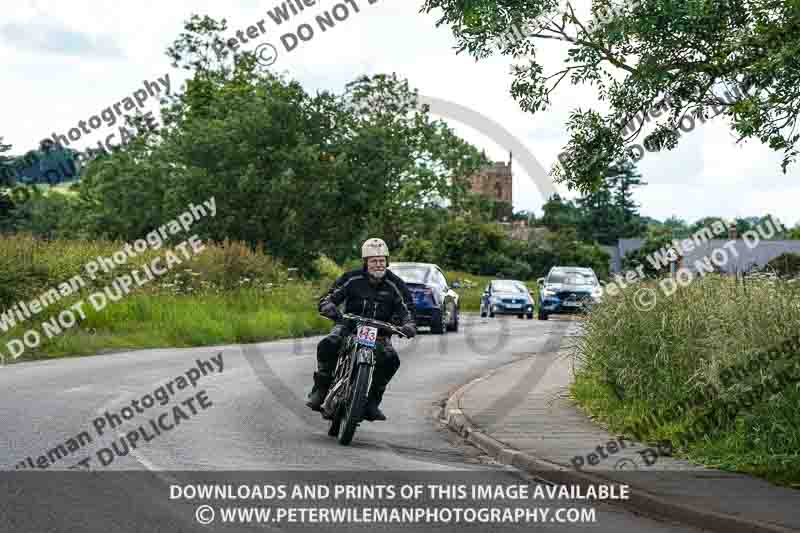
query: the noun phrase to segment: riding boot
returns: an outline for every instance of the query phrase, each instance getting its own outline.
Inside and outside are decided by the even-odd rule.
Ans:
[[[368,397],[367,404],[365,410],[364,419],[368,421],[385,421],[386,417],[382,411],[379,408],[384,393],[386,388],[385,386],[380,388],[373,386]]]
[[[318,372],[314,372],[314,385],[309,396],[309,401],[305,404],[315,411],[320,411],[333,379],[333,375]]]

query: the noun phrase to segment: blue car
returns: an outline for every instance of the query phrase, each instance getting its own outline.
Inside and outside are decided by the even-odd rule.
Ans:
[[[593,304],[600,301],[601,288],[597,276],[591,268],[571,267],[562,267],[558,266],[551,268],[547,276],[538,280],[539,284],[540,307],[538,313],[539,320],[547,320],[549,315],[556,314],[577,313],[585,310]]]
[[[442,334],[446,331],[458,331],[459,323],[459,295],[452,290],[440,268],[436,264],[422,263],[399,262],[390,264],[389,269],[404,281],[410,292],[415,303],[416,313],[415,319],[418,326],[429,326],[433,334]]]
[[[526,315],[528,319],[533,319],[533,310],[535,304],[531,295],[525,284],[517,280],[495,279],[488,283],[481,297],[480,304],[480,317],[494,317],[499,314],[513,314],[520,318]]]

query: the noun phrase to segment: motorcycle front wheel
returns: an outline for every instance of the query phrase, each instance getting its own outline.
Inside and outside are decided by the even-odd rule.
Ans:
[[[339,433],[343,416],[341,407],[339,407],[334,414],[333,418],[331,419],[329,428],[328,435],[332,437],[337,437]]]
[[[338,438],[339,443],[343,445],[347,445],[351,442],[358,424],[362,421],[363,414],[367,403],[368,389],[370,377],[371,366],[363,363],[358,365],[356,372],[354,381],[351,388],[352,394],[345,405],[340,419],[338,416],[340,426]]]

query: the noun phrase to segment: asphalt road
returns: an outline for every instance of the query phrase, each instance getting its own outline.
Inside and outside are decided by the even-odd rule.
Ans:
[[[534,353],[556,351],[562,335],[577,324],[566,320],[481,319],[474,315],[462,317],[461,332],[438,336],[422,331],[415,340],[394,340],[402,361],[381,405],[389,421],[361,424],[351,446],[342,446],[327,434],[327,422],[304,406],[315,364],[316,337],[251,345],[153,350],[18,364],[0,368],[0,385],[4,391],[0,409],[0,425],[6,438],[0,441],[1,479],[9,495],[0,506],[0,530],[31,531],[53,530],[112,531],[209,531],[194,521],[196,502],[169,499],[169,485],[192,479],[210,480],[222,471],[243,481],[248,470],[254,483],[318,479],[341,480],[347,471],[357,480],[402,484],[427,475],[426,482],[468,480],[500,484],[541,482],[493,461],[436,422],[434,414],[452,390],[487,371]],[[641,517],[620,508],[592,502],[597,511],[596,523],[536,525],[564,531],[669,531],[694,530]],[[430,525],[371,524],[350,527],[389,530],[428,529]],[[268,529],[304,527],[339,532],[346,526],[329,524],[281,524]],[[479,525],[478,530],[519,530],[532,524]],[[241,530],[248,526],[224,527],[217,523],[213,530]],[[123,421],[115,429],[110,427],[116,413]],[[130,450],[131,432],[135,435],[137,448]],[[48,452],[61,444],[61,457]],[[39,460],[49,465],[43,469],[32,467]],[[88,466],[89,472],[68,468]],[[446,530],[465,527],[444,524]]]

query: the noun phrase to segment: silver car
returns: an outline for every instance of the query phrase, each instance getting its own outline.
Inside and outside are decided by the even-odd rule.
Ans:
[[[524,283],[516,280],[496,279],[488,283],[481,297],[480,304],[480,311],[481,317],[493,317],[498,314],[512,314],[522,318],[526,315],[528,319],[533,319],[534,300]]]

